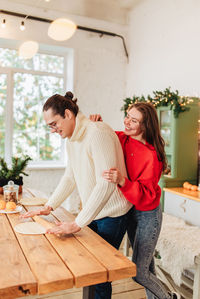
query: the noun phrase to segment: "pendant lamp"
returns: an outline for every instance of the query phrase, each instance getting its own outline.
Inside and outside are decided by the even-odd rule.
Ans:
[[[64,18],[61,18],[54,20],[50,25],[48,29],[48,36],[53,39],[57,41],[63,41],[69,39],[75,32],[77,28],[76,24],[72,21]]]
[[[34,41],[27,41],[25,42],[20,45],[19,52],[19,56],[25,59],[29,59],[33,57],[37,52],[39,47],[38,43]]]

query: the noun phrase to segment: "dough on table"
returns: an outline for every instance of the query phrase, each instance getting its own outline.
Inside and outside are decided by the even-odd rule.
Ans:
[[[17,224],[14,228],[15,231],[22,234],[45,234],[46,232],[46,228],[44,227],[40,224],[36,222],[25,222]]]
[[[41,205],[45,204],[48,200],[44,198],[32,197],[34,198],[21,198],[19,202],[20,204],[25,205],[34,205],[32,206],[37,205]]]

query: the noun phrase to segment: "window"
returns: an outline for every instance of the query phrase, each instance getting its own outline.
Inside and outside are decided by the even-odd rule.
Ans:
[[[0,156],[3,156],[9,162],[12,155],[16,155],[27,154],[31,156],[33,160],[33,164],[41,165],[50,164],[62,165],[64,160],[64,141],[56,134],[50,134],[50,131],[45,124],[42,114],[42,107],[47,98],[56,93],[63,94],[66,89],[66,63],[67,59],[65,54],[60,55],[40,53],[36,54],[32,59],[24,60],[18,56],[17,50],[6,48],[0,48]]]
[[[0,74],[0,156],[4,156],[5,154],[5,110],[6,104],[7,86],[7,78],[6,74]]]

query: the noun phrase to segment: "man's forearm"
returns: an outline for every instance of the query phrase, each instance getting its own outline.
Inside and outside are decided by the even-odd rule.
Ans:
[[[112,194],[115,190],[116,189],[116,185],[108,182],[102,178],[103,179],[99,180],[89,198],[86,204],[75,219],[76,224],[80,227],[83,227],[91,223],[104,207],[107,202]]]
[[[62,178],[59,184],[51,196],[46,204],[54,209],[55,209],[62,204],[67,197],[73,192],[75,185],[74,181],[68,178],[69,179]]]

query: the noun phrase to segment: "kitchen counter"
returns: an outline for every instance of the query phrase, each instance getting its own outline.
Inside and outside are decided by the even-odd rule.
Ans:
[[[194,231],[198,232],[200,225],[200,191],[194,191],[186,189],[182,187],[178,187],[174,188],[163,188],[165,200],[164,201],[164,213],[183,219],[187,224],[195,226]],[[172,235],[178,236],[177,239],[177,244],[174,246],[175,242],[172,242],[172,238],[170,232],[164,241],[168,245],[170,244],[181,254],[180,245],[178,242],[180,236],[185,240],[184,245],[184,249],[187,255],[190,255],[192,257],[194,242],[195,241],[191,242],[193,234],[189,235],[190,233],[190,225],[186,235],[185,232],[186,232],[185,227],[186,227],[185,222],[182,226],[180,224],[176,226],[176,220],[171,220],[170,224],[172,229]],[[193,292],[192,299],[200,299],[200,251],[196,254],[195,252],[194,265],[194,279],[193,281],[182,275],[182,284],[180,285],[185,285],[190,288]],[[179,290],[185,292],[186,288],[179,288]],[[184,257],[181,255],[181,264],[184,260]],[[176,256],[173,260],[178,259],[178,253]],[[183,293],[185,298],[192,298],[187,296]],[[195,239],[198,240],[198,238]]]
[[[163,188],[164,191],[167,192],[173,193],[183,197],[187,198],[200,202],[200,191],[194,191],[186,189],[182,187],[178,187],[174,188]]]

